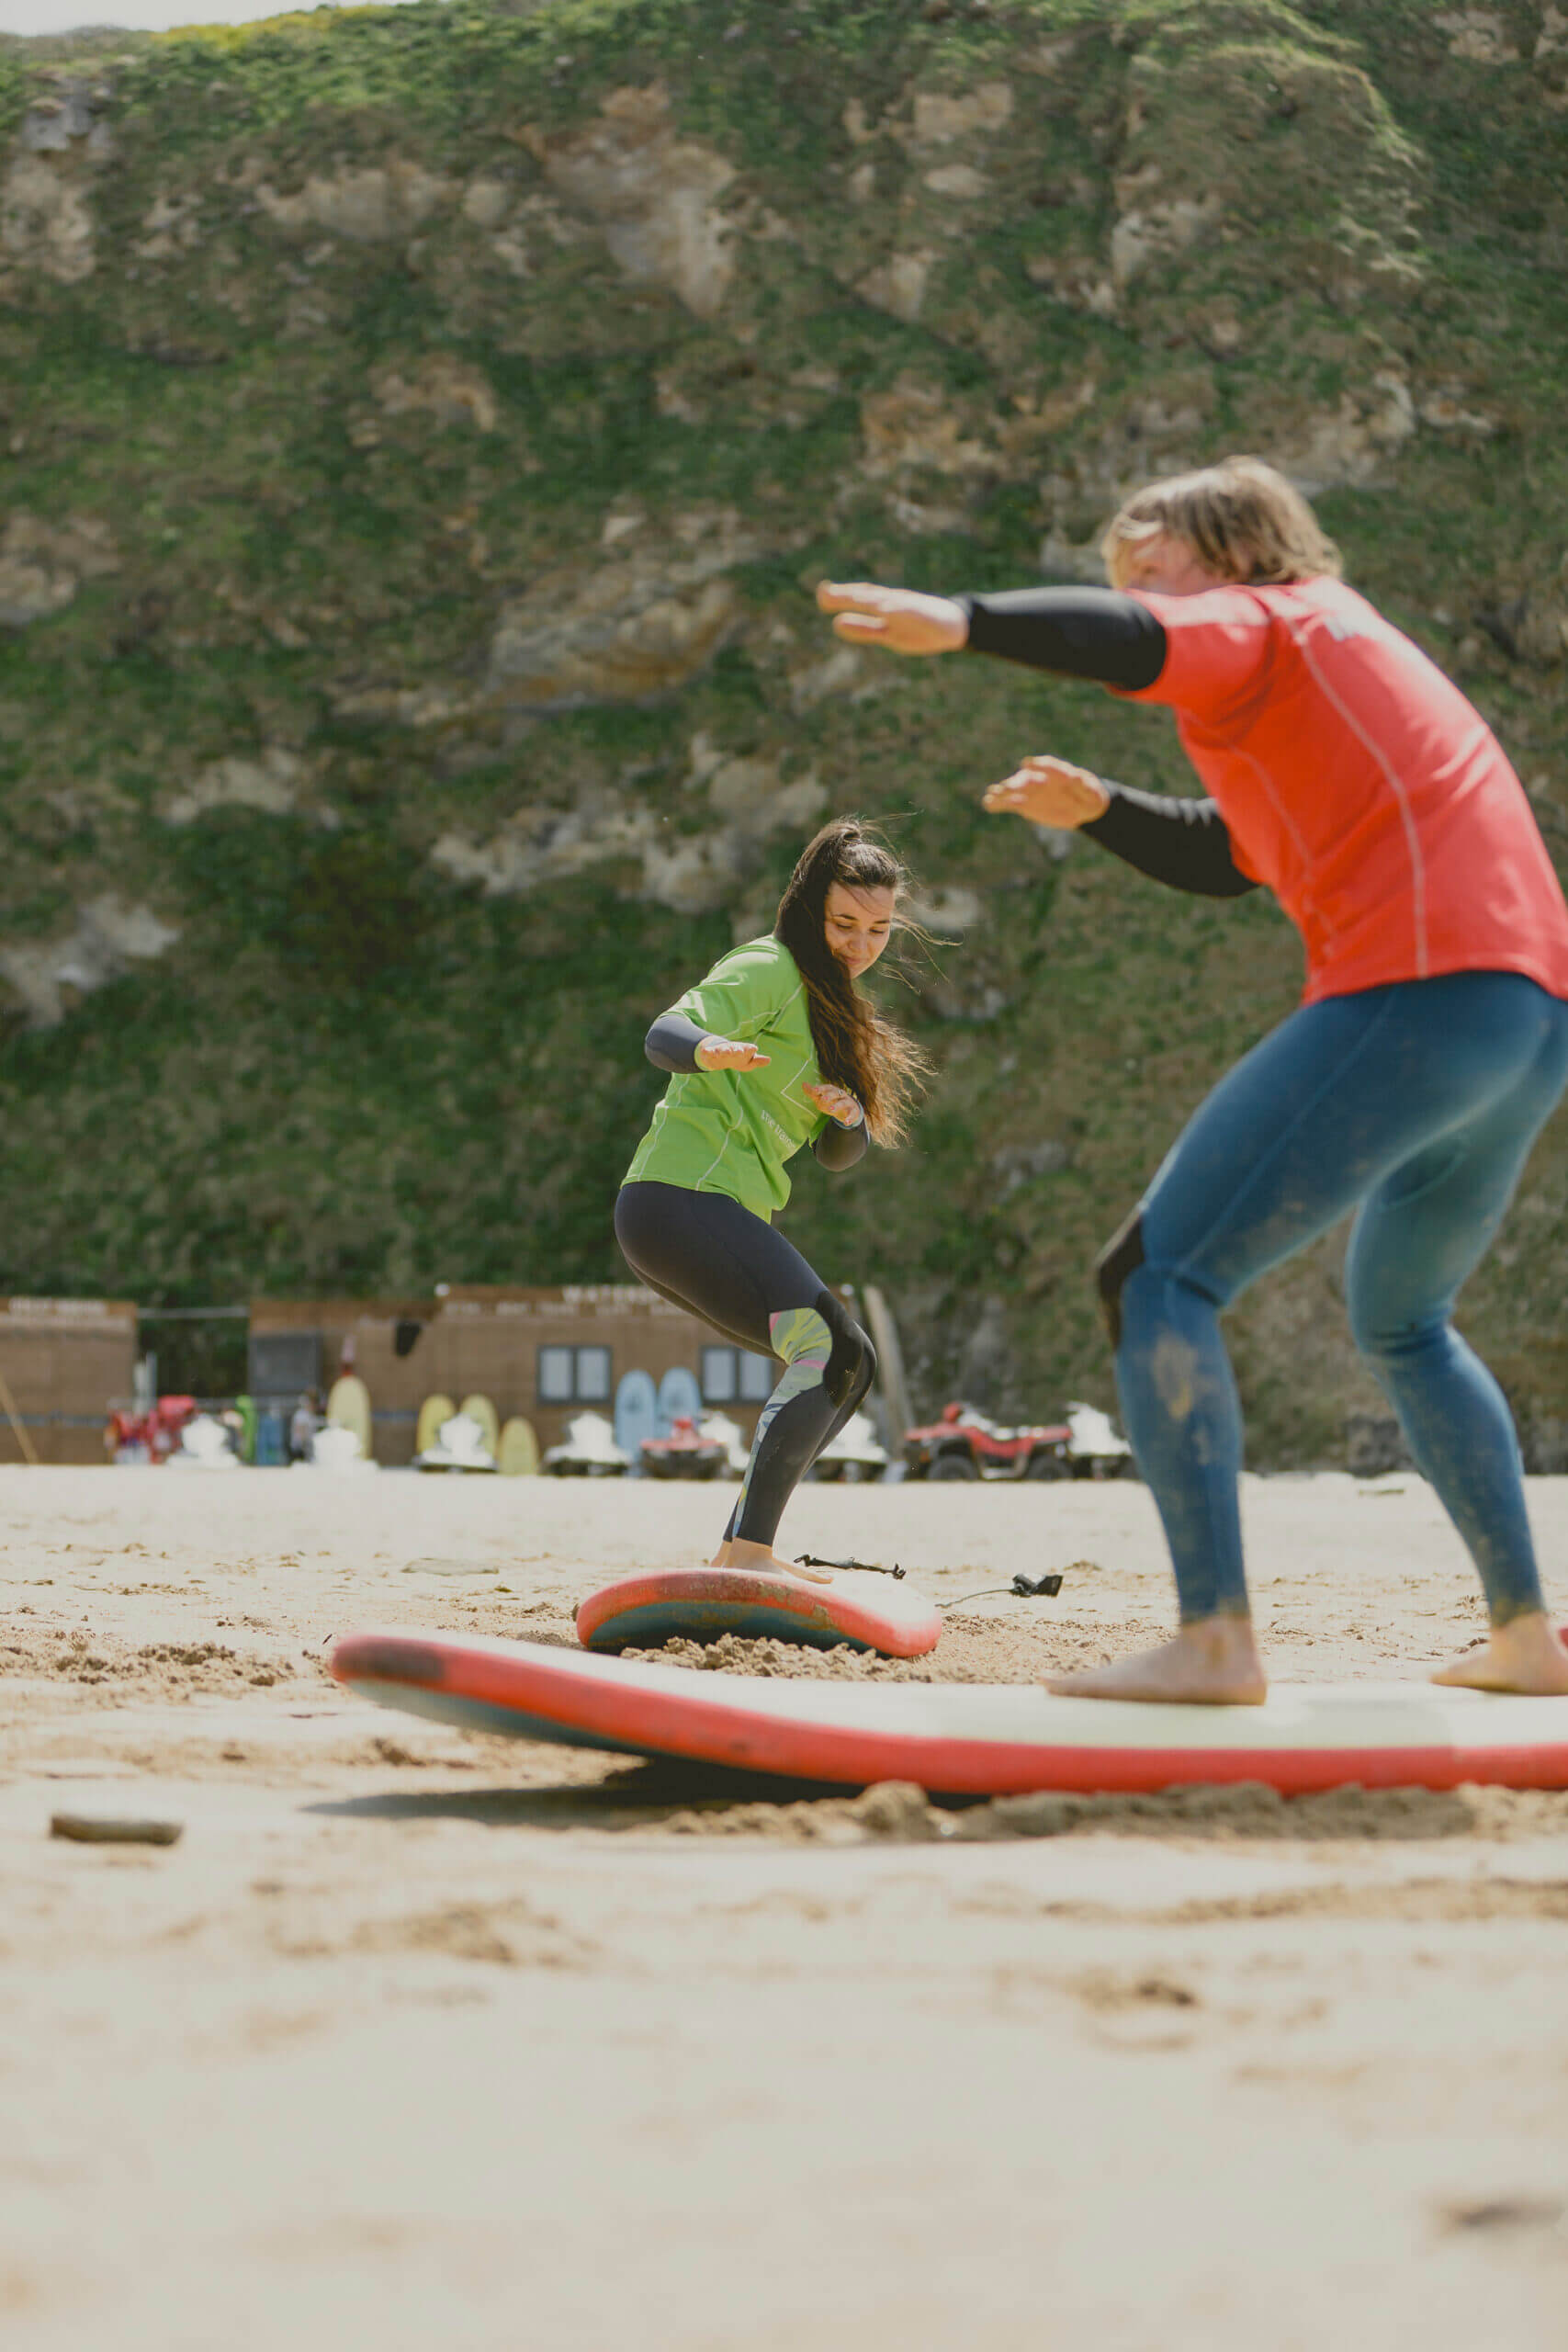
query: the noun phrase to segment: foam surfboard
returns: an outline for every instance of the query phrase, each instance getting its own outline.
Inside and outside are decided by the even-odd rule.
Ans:
[[[683,1758],[773,1775],[852,1786],[901,1778],[940,1793],[993,1795],[1044,1790],[1149,1793],[1179,1784],[1259,1781],[1292,1795],[1352,1783],[1448,1789],[1467,1781],[1549,1789],[1568,1788],[1568,1698],[1529,1699],[1443,1689],[1419,1681],[1277,1686],[1261,1708],[1150,1705],[1055,1696],[1035,1686],[806,1680],[695,1673],[681,1667],[636,1664],[529,1643],[367,1629],[338,1640],[330,1665],[335,1678],[377,1703],[476,1731],[635,1755]]]
[[[513,1416],[502,1428],[496,1454],[498,1470],[503,1476],[538,1476],[540,1457],[536,1436],[531,1422],[522,1416]]]
[[[416,1425],[414,1452],[417,1456],[434,1448],[442,1426],[456,1414],[457,1408],[453,1400],[443,1393],[438,1392],[425,1397],[420,1408]]]
[[[617,1387],[614,1411],[615,1442],[629,1456],[634,1466],[640,1466],[640,1444],[645,1438],[652,1438],[660,1434],[657,1393],[651,1375],[644,1370],[635,1368],[624,1374]]]
[[[704,1409],[701,1390],[695,1375],[689,1367],[678,1365],[667,1370],[660,1380],[657,1394],[657,1435],[670,1436],[676,1419],[685,1418],[700,1422]]]
[[[493,1457],[499,1453],[500,1421],[494,1403],[486,1395],[475,1393],[464,1397],[457,1411],[477,1422],[483,1432],[485,1447]]]
[[[709,1567],[639,1574],[618,1580],[586,1598],[577,1611],[577,1630],[584,1646],[595,1651],[657,1647],[677,1637],[709,1644],[727,1633],[747,1639],[773,1638],[824,1648],[841,1645],[908,1658],[931,1651],[941,1636],[942,1618],[931,1601],[901,1580],[870,1571],[838,1571],[829,1586],[761,1571]]]
[[[346,1373],[335,1381],[328,1396],[325,1417],[329,1424],[350,1430],[357,1441],[361,1458],[367,1461],[374,1459],[372,1407],[369,1393],[364,1381],[355,1374]]]

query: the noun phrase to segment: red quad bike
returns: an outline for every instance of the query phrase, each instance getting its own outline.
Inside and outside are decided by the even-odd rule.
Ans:
[[[718,1477],[728,1465],[728,1447],[702,1434],[693,1418],[682,1416],[674,1419],[670,1437],[642,1440],[640,1449],[642,1467],[646,1476],[660,1478],[691,1478],[707,1481]]]
[[[140,1462],[161,1467],[179,1447],[185,1424],[197,1413],[197,1398],[186,1396],[166,1396],[159,1397],[150,1410],[141,1413],[118,1408],[110,1412],[104,1436],[109,1461]]]
[[[1135,1475],[1130,1448],[1099,1408],[1070,1403],[1066,1423],[1003,1429],[970,1406],[950,1402],[937,1423],[906,1431],[903,1449],[908,1477],[938,1480],[1103,1478]]]
[[[903,1445],[908,1477],[935,1480],[1057,1479],[1073,1477],[1076,1469],[1069,1453],[1071,1432],[1066,1424],[1003,1429],[969,1405],[948,1403],[937,1423],[906,1431]]]

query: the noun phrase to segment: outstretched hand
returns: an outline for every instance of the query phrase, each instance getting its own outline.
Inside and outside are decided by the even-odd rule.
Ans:
[[[817,1108],[841,1126],[852,1128],[861,1125],[864,1117],[863,1107],[851,1090],[826,1082],[803,1084],[802,1091]]]
[[[1058,830],[1072,830],[1105,814],[1111,797],[1104,785],[1091,772],[1050,755],[1030,755],[1011,775],[987,787],[981,802],[987,812],[1014,814],[1034,824]]]
[[[969,624],[964,607],[950,599],[874,583],[838,583],[823,582],[816,591],[818,609],[834,616],[834,633],[850,643],[872,645],[907,655],[931,655],[961,649],[967,641]]]
[[[703,1038],[694,1050],[694,1058],[699,1069],[711,1071],[723,1069],[743,1071],[766,1066],[772,1058],[749,1042],[732,1040],[715,1035]]]

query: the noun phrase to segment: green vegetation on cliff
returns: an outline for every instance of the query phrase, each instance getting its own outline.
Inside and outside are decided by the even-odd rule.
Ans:
[[[1082,689],[965,661],[904,668],[835,648],[808,603],[818,576],[871,571],[949,589],[1088,573],[1105,512],[1144,475],[1247,447],[1309,487],[1360,584],[1461,680],[1504,734],[1558,855],[1568,842],[1568,12],[1537,4],[1436,9],[1411,0],[998,0],[987,8],[907,0],[420,0],[157,39],[0,43],[0,964],[11,1020],[0,1068],[6,1287],[193,1298],[614,1276],[609,1204],[658,1083],[639,1057],[646,1020],[729,940],[762,928],[797,845],[829,808],[882,814],[921,874],[943,947],[899,1000],[942,1067],[914,1144],[838,1183],[803,1174],[790,1228],[834,1273],[890,1288],[928,1404],[961,1382],[1006,1409],[1110,1394],[1086,1270],[1189,1109],[1228,1060],[1292,1002],[1298,947],[1268,905],[1186,902],[1077,847],[982,819],[976,791],[1026,749],[1055,747],[1137,784],[1183,785],[1168,722]],[[1331,1457],[1347,1405],[1369,1401],[1337,1312],[1337,1254],[1326,1243],[1238,1309],[1235,1349],[1261,1459]],[[1540,1147],[1504,1241],[1466,1297],[1467,1320],[1538,1431],[1568,1415],[1568,1149],[1560,1122]]]

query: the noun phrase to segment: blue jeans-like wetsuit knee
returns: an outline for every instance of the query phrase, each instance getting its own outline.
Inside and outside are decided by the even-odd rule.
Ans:
[[[1116,1374],[1128,1435],[1159,1510],[1173,1556],[1183,1621],[1247,1610],[1237,1497],[1243,1442],[1237,1394],[1218,1324],[1221,1310],[1249,1283],[1356,1209],[1347,1266],[1351,1330],[1393,1404],[1417,1464],[1434,1487],[1475,1560],[1495,1623],[1542,1606],[1512,1418],[1495,1381],[1450,1326],[1455,1295],[1496,1232],[1532,1144],[1568,1080],[1568,1006],[1520,975],[1457,973],[1328,1000],[1296,1012],[1230,1072],[1195,1114],[1153,1182],[1141,1209],[1142,1261],[1122,1284]]]

